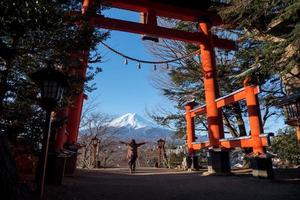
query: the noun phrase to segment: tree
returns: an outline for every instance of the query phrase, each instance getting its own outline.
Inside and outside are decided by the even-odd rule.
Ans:
[[[6,167],[1,161],[0,167],[1,175],[1,185],[6,185],[11,188],[19,188],[17,174],[12,169],[14,168],[13,159],[8,159],[9,153],[8,145],[4,145],[8,141],[3,141],[8,137],[11,143],[15,142],[21,137],[35,148],[38,148],[43,129],[43,111],[40,109],[36,100],[37,88],[28,77],[29,74],[38,69],[47,66],[48,62],[66,72],[69,72],[71,67],[78,69],[82,67],[78,59],[74,60],[73,52],[91,48],[91,53],[89,56],[89,62],[98,62],[101,58],[97,53],[95,47],[98,41],[105,39],[107,33],[91,30],[86,22],[79,26],[73,23],[82,19],[75,16],[70,15],[68,11],[80,11],[81,4],[81,0],[53,0],[49,1],[43,0],[28,0],[26,1],[16,0],[0,2],[0,132],[1,136],[0,153],[0,158],[5,158],[10,167]],[[71,85],[76,87],[76,84],[72,84],[72,80],[81,83],[92,79],[95,71],[99,71],[99,69],[91,69],[86,79],[79,78],[75,76],[69,76]],[[10,192],[11,199],[22,199],[18,192]],[[69,91],[68,95],[75,93],[77,89],[73,87],[73,90]],[[9,173],[12,181],[8,183],[6,178]],[[85,90],[91,90],[92,86],[86,85]]]
[[[291,89],[296,90],[300,88],[299,67],[300,41],[299,32],[299,17],[300,3],[296,0],[272,0],[262,1],[256,0],[252,1],[240,0],[232,0],[230,6],[225,9],[220,9],[219,12],[223,19],[229,27],[241,28],[245,35],[240,40],[249,40],[254,46],[245,49],[241,52],[240,56],[247,58],[246,61],[252,60],[252,63],[260,64],[260,70],[254,71],[255,75],[260,75],[264,74],[268,75],[277,74],[277,80],[288,75],[297,80],[293,82],[286,80],[285,83],[289,82],[295,86],[288,85]],[[272,82],[276,82],[274,78]]]
[[[287,166],[299,165],[300,163],[300,151],[296,138],[296,132],[294,128],[287,127],[287,128],[279,130],[276,136],[271,141],[272,145],[270,149],[273,153],[275,153],[280,160],[281,162],[277,163],[280,165]]]
[[[80,150],[82,154],[79,156],[78,161],[79,159],[78,166],[85,168],[91,168],[95,166],[95,162],[98,161],[97,165],[104,167],[110,166],[114,166],[116,162],[119,158],[120,152],[118,152],[118,147],[119,143],[117,138],[115,137],[116,131],[109,129],[108,125],[111,120],[110,117],[102,113],[90,113],[84,116],[86,117],[82,121],[83,127],[81,128],[79,142],[83,144],[83,148]],[[98,141],[95,149],[92,142],[92,138],[96,137]],[[94,155],[96,156],[96,160],[95,159]]]
[[[73,22],[80,20],[78,17],[70,15],[68,11],[74,11],[80,9],[81,1],[44,1],[46,0],[36,1],[32,0],[26,1],[15,0],[15,1],[0,2],[0,78],[0,118],[2,126],[1,133],[8,133],[7,129],[11,127],[15,131],[9,134],[9,137],[15,139],[26,130],[19,130],[29,128],[33,124],[26,124],[35,120],[30,117],[42,112],[38,107],[36,102],[37,88],[28,77],[28,74],[42,67],[46,67],[50,63],[55,66],[60,68],[69,75],[70,68],[81,68],[82,66],[78,59],[74,61],[74,51],[78,51],[91,48],[90,62],[98,62],[101,58],[96,51],[95,47],[98,41],[105,39],[108,34],[91,30],[86,22],[80,27]],[[69,77],[72,89],[67,95],[73,92],[78,92],[78,88],[74,81],[81,83],[92,79],[95,71],[101,71],[96,68],[94,72],[91,66],[87,77],[83,80],[75,75]],[[86,85],[85,90],[92,91],[92,87]]]

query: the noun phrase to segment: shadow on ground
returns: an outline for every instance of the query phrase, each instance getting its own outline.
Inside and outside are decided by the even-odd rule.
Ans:
[[[230,176],[203,176],[203,171],[195,172],[185,172],[165,169],[145,168],[137,169],[136,173],[132,175],[128,174],[128,169],[119,169],[80,170],[79,169],[74,177],[65,177],[63,185],[59,186],[47,186],[47,195],[49,200],[128,200],[182,200],[196,199],[207,200],[261,200],[267,199],[270,200],[282,200],[299,199],[300,195],[300,183],[298,178],[290,179],[290,175],[296,171],[280,173],[282,179],[270,180],[260,179],[254,178],[249,174],[250,170],[244,170],[234,171],[234,175]]]

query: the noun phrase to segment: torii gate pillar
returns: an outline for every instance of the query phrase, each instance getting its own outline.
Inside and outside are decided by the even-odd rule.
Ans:
[[[201,59],[204,77],[204,86],[205,94],[206,108],[208,127],[208,133],[210,145],[211,148],[209,152],[208,161],[208,169],[209,173],[229,173],[230,169],[229,152],[223,150],[219,148],[219,140],[224,138],[224,134],[222,118],[222,114],[221,107],[219,110],[217,107],[216,100],[219,94],[217,82],[216,77],[216,65],[214,48],[212,40],[211,25],[208,19],[201,19],[199,23],[199,31],[203,33],[205,38],[203,42],[200,45],[201,55]]]
[[[189,102],[185,105],[186,115],[186,123],[187,141],[187,158],[186,156],[187,162],[187,167],[190,169],[197,169],[198,167],[198,158],[195,154],[192,143],[195,142],[195,126],[194,119],[191,115],[191,112],[190,112],[196,105],[196,103],[192,101],[193,102]]]
[[[271,179],[274,178],[274,174],[271,157],[268,157],[263,147],[262,142],[260,139],[260,134],[263,133],[263,130],[261,121],[259,103],[258,98],[254,93],[253,89],[248,82],[250,78],[246,78],[245,82],[244,80],[244,85],[246,93],[246,101],[248,113],[250,129],[251,131],[251,135],[253,147],[253,154],[250,158],[250,162],[252,170],[252,175],[256,177],[267,178]]]

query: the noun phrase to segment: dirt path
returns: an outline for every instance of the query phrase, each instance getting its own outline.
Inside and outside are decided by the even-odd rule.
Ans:
[[[281,200],[300,199],[300,184],[299,179],[286,181],[274,181],[257,179],[248,175],[247,172],[232,176],[201,176],[202,172],[192,173],[180,172],[172,170],[147,168],[137,169],[137,173],[133,175],[128,175],[128,169],[122,169],[88,170],[78,170],[76,176],[65,178],[63,185],[59,187],[55,186],[48,186],[47,191],[48,200],[142,200],[227,200]]]

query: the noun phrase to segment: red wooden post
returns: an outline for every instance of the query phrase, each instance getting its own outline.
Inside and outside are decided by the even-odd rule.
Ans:
[[[204,21],[200,21],[199,26],[199,31],[203,33],[205,38],[203,42],[200,43],[201,56],[201,60],[203,69],[204,77],[204,82],[205,96],[207,116],[208,126],[209,139],[210,143],[213,147],[219,147],[219,139],[224,138],[223,124],[221,112],[218,109],[215,101],[217,97],[217,92],[218,90],[216,80],[215,58],[215,54],[214,49],[212,43],[212,39],[211,28],[210,24]]]
[[[68,144],[73,144],[77,142],[78,134],[80,123],[81,116],[84,98],[84,95],[82,91],[78,96],[74,96],[73,99],[73,104],[69,106],[68,121],[67,126],[67,130],[69,134],[68,139]],[[82,69],[79,70],[74,73],[76,73],[82,78],[84,79],[86,75],[87,66],[88,58],[88,51],[83,51],[80,55],[81,65],[82,63]],[[83,89],[84,83],[82,83],[81,87],[83,87],[79,89]]]
[[[80,94],[77,96],[73,98],[75,99],[74,104],[69,107],[69,114],[67,126],[67,130],[69,133],[68,142],[69,144],[73,144],[77,142],[78,132],[80,123],[80,119],[82,110],[83,100],[83,94]]]
[[[249,82],[250,78],[246,78],[244,82],[245,91],[247,107],[250,127],[251,135],[251,142],[253,150],[253,155],[250,159],[251,166],[252,170],[252,175],[256,177],[273,178],[274,174],[272,164],[272,159],[266,155],[264,150],[262,141],[260,137],[260,135],[263,131],[261,120],[258,98],[255,94],[254,87],[249,84]]]
[[[193,142],[195,141],[195,131],[194,118],[191,117],[191,112],[190,112],[193,108],[195,104],[194,102],[189,102],[191,103],[187,103],[185,107],[186,113],[186,125],[187,141],[188,151],[188,155],[191,156],[193,155],[194,151],[192,143]]]
[[[264,152],[262,142],[260,138],[260,134],[263,132],[261,124],[260,113],[259,103],[255,94],[254,93],[254,87],[248,85],[247,81],[244,82],[245,87],[246,99],[248,113],[250,128],[252,141],[253,149],[253,153],[256,154],[264,154]]]
[[[74,96],[73,99],[73,104],[69,106],[68,121],[67,126],[67,130],[69,134],[68,139],[68,144],[74,144],[77,142],[78,134],[80,123],[81,116],[84,98],[84,95],[82,91],[78,96]],[[84,79],[86,76],[87,65],[89,53],[89,50],[83,50],[83,51],[78,54],[80,55],[74,54],[73,57],[74,55],[74,60],[80,60],[82,66],[83,67],[79,70],[72,69],[73,72],[80,77]],[[94,0],[83,0],[82,7],[82,15],[88,14],[87,13],[87,12],[94,4]],[[79,88],[83,90],[84,84],[84,83],[80,86],[83,88]],[[87,38],[88,41],[91,38]]]

